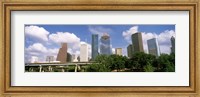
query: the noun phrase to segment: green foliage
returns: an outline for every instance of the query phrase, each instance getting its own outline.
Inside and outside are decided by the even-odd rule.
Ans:
[[[175,70],[175,54],[169,54],[171,55],[165,54],[161,54],[159,58],[158,59],[159,70],[157,71],[166,72],[174,72]]]
[[[165,70],[167,72],[174,72],[175,70],[175,68],[173,64],[172,65],[169,61],[165,64],[167,64]]]
[[[154,72],[154,70],[155,70],[153,66],[148,62],[148,64],[144,67],[144,71],[147,72]]]
[[[128,58],[124,56],[114,55],[98,55],[95,59],[95,63],[90,65],[89,65],[85,68],[86,72],[101,72],[120,71],[124,71],[126,70],[131,71],[148,72],[174,72],[175,70],[175,54],[173,53],[169,55],[167,54],[162,54],[158,57],[155,56],[150,54],[147,54],[143,52],[138,52],[134,53],[132,58],[128,59]]]
[[[86,68],[86,72],[110,72],[111,71],[110,68],[109,68],[104,64],[103,64],[93,63],[95,64],[91,64]]]
[[[115,70],[120,71],[120,70],[125,68],[125,63],[127,63],[127,59],[128,61],[127,57],[116,55],[99,55],[95,58],[95,62],[97,63],[92,64],[87,67],[86,71],[91,72],[111,72],[109,71]]]
[[[132,68],[140,69],[138,70],[140,71],[144,71],[144,67],[149,64],[153,64],[156,59],[156,56],[149,54],[143,53],[145,52],[138,52],[134,53],[132,58],[129,60],[132,60]]]
[[[59,72],[59,70],[55,69],[54,68],[53,72]]]
[[[68,66],[68,70],[67,68],[68,72],[74,72],[75,70],[75,66]]]
[[[107,55],[98,55],[97,57],[96,55],[95,62],[97,63],[99,64],[97,64],[100,69],[98,70],[101,70],[102,72],[106,71],[104,72],[111,71],[111,66],[112,62],[111,59],[112,61],[111,57],[110,57]]]
[[[126,59],[128,58],[122,56],[116,55],[110,55],[110,63],[109,61],[111,69],[114,70],[120,71],[121,69],[125,68]]]

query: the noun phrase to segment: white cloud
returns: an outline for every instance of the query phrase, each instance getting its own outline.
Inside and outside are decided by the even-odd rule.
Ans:
[[[65,42],[71,44],[72,43],[76,43],[80,42],[80,38],[78,38],[75,34],[68,32],[58,32],[54,34],[50,34],[49,37],[50,40],[56,43],[61,43]]]
[[[36,26],[25,26],[25,36],[26,34],[28,38],[29,37],[39,39],[43,41],[48,41],[48,36],[49,32],[42,27]]]
[[[113,32],[112,29],[103,27],[101,26],[89,26],[89,31],[93,34],[97,34],[101,36],[105,33],[112,33]]]
[[[172,46],[170,45],[160,45],[161,54],[162,53],[169,54],[171,51],[170,47]]]
[[[175,31],[171,30],[164,30],[166,31],[159,33],[161,34],[149,33],[151,32],[145,33],[147,32],[142,32],[143,44],[143,45],[145,52],[149,53],[148,52],[147,40],[151,39],[152,38],[157,37],[158,43],[160,48],[160,52],[163,53],[169,54],[171,52],[170,47],[171,47],[171,43],[170,39],[173,35],[175,38]]]
[[[74,54],[79,56],[80,55],[80,51],[78,49],[77,52],[76,50]]]
[[[29,51],[37,52],[46,53],[47,51],[46,47],[45,47],[40,43],[34,43],[34,44],[29,46],[26,50]]]
[[[68,32],[58,32],[54,34],[50,34],[49,37],[50,43],[51,41],[57,44],[63,43],[67,43],[69,49],[70,48],[75,49],[79,49],[80,45],[79,46],[80,42],[80,38],[75,35],[75,34]]]
[[[143,46],[145,52],[148,53],[148,51],[147,40],[151,39],[157,36],[155,35],[157,34],[149,33],[142,32]]]
[[[158,38],[159,43],[162,44],[170,44],[170,39],[173,35],[175,38],[175,31],[173,30],[167,30],[161,33],[157,36]]]
[[[39,57],[39,61],[44,62],[45,62],[46,56],[54,56],[55,60],[56,59],[58,52],[58,51],[60,47],[54,46],[57,45],[58,45],[64,42],[66,42],[68,47],[68,52],[71,54],[76,54],[74,55],[79,56],[80,54],[80,44],[82,43],[86,43],[82,41],[81,41],[79,37],[78,38],[75,34],[68,32],[56,32],[58,33],[49,34],[49,38],[48,36],[47,39],[46,43],[39,41],[41,42],[34,43],[33,41],[32,45],[31,45],[24,50],[26,50],[25,52],[25,56],[26,58],[24,59],[29,59],[32,57],[30,56],[35,56]],[[88,44],[87,42],[89,50],[88,48],[89,57],[91,57],[91,44]],[[48,49],[48,47],[53,47],[51,46],[56,47],[57,47],[58,48]],[[41,27],[40,29],[46,30]],[[36,26],[35,29],[37,28]]]
[[[131,43],[131,35],[137,32],[138,32],[138,26],[134,26],[130,28],[130,29],[123,32],[122,35],[128,43]]]
[[[157,36],[158,38],[158,42],[160,46],[161,53],[165,53],[169,54],[171,51],[170,47],[171,49],[171,40],[170,40],[173,35],[175,38],[175,31],[173,30],[167,30],[161,33]]]
[[[45,62],[46,58],[46,56],[54,56],[54,58],[55,60],[58,52],[58,48],[48,49],[42,44],[40,43],[33,43],[35,44],[28,46],[30,47],[25,48],[25,57],[26,61],[31,61],[26,59],[30,59],[32,55],[33,56],[37,56],[38,57],[40,62]]]
[[[68,53],[73,54],[73,52],[72,48],[68,48],[67,51]]]
[[[115,48],[112,48],[112,54],[115,54]]]

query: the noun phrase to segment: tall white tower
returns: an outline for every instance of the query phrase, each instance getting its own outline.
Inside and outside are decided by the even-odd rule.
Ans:
[[[82,43],[84,44],[81,44],[80,51],[80,61],[83,62],[88,62],[88,45],[86,43]]]

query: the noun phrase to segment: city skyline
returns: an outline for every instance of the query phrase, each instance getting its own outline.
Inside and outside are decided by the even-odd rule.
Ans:
[[[80,50],[81,44],[87,44],[88,46],[88,57],[92,59],[92,35],[94,34],[98,35],[99,46],[97,43],[98,48],[98,52],[100,52],[100,38],[104,35],[102,34],[107,33],[110,37],[110,43],[111,53],[115,55],[115,48],[122,48],[122,55],[128,56],[127,55],[127,46],[132,43],[131,40],[131,35],[138,32],[141,32],[142,36],[142,44],[144,47],[144,52],[148,53],[147,40],[152,38],[156,36],[157,37],[158,37],[159,46],[161,46],[161,53],[168,53],[168,55],[171,51],[171,40],[170,42],[171,37],[169,36],[174,36],[175,38],[175,25],[91,25],[38,25],[26,25],[25,28],[25,59],[27,62],[29,58],[30,59],[31,56],[37,56],[39,59],[39,61],[46,60],[46,56],[54,56],[55,59],[56,57],[58,52],[60,47],[59,48],[60,43],[65,42],[67,43],[67,52],[74,55],[80,55]],[[78,30],[82,30],[79,33]],[[38,35],[38,32],[40,32],[40,35]],[[79,29],[77,30],[72,30],[74,29]]]

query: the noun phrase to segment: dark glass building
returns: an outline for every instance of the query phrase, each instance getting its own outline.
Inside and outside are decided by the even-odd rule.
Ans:
[[[175,53],[175,37],[173,35],[171,38],[171,47],[172,45],[171,49],[171,53]]]
[[[67,57],[66,61],[68,62],[72,62],[72,55],[69,53],[67,53]]]
[[[142,33],[134,33],[133,35],[132,33],[131,39],[132,39],[133,53],[138,52],[144,52],[143,46]]]
[[[133,47],[131,43],[129,46],[128,44],[127,50],[127,54],[129,58],[132,58],[133,52]]]
[[[100,54],[104,54],[109,55],[111,54],[110,39],[110,36],[106,33],[101,37],[100,42],[101,40],[100,49]]]
[[[98,34],[92,34],[92,60],[94,60],[98,54]]]

